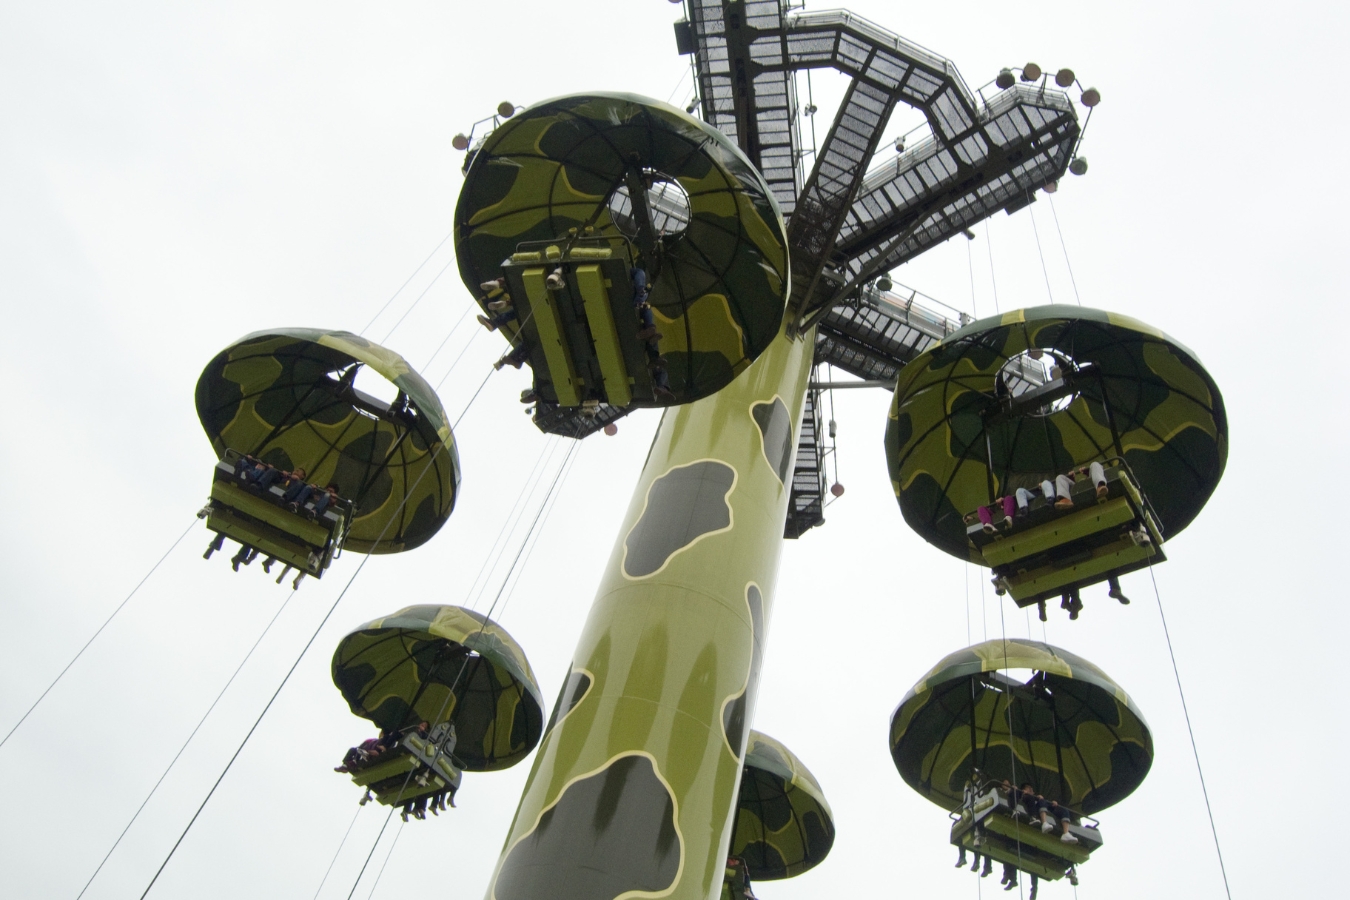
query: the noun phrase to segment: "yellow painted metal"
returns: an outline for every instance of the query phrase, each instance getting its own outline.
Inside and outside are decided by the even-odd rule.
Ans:
[[[1103,504],[1066,514],[1042,525],[991,543],[983,549],[983,557],[990,567],[1003,565],[1050,549],[1109,528],[1126,524],[1135,519],[1134,511],[1125,497],[1118,497]]]
[[[1043,833],[1039,823],[1027,824],[1020,823],[1005,815],[994,814],[983,819],[983,826],[986,830],[1003,836],[1046,854],[1073,863],[1085,863],[1091,854],[1080,844],[1069,844],[1061,841],[1059,829],[1050,834]],[[1058,873],[1047,877],[1058,878],[1068,866],[1067,862]]]
[[[707,900],[720,890],[737,807],[745,744],[753,717],[759,662],[771,614],[795,449],[814,344],[814,328],[795,341],[782,332],[755,363],[716,395],[666,410],[573,657],[572,672],[586,677],[588,689],[543,738],[486,900],[532,896],[571,897],[593,878],[589,857],[540,855],[538,837],[548,823],[591,821],[596,813],[574,798],[607,772],[653,773],[617,779],[603,793],[610,808],[642,803],[633,820],[648,823],[671,814],[678,866],[662,872],[662,887],[646,895],[670,900]],[[705,481],[693,513],[715,520],[697,535],[687,535],[654,561],[639,535],[643,530],[681,533],[690,511],[670,509],[679,500],[666,489],[692,470],[722,481]],[[636,851],[621,861],[629,870],[650,872],[664,864]],[[787,424],[782,431],[758,426],[756,416]]]
[[[213,481],[210,494],[212,499],[231,508],[261,521],[284,533],[293,536],[297,543],[303,542],[315,548],[324,548],[330,537],[328,529],[316,523],[297,516],[266,500],[252,495],[229,482]]]
[[[321,575],[328,562],[327,556],[322,549],[310,549],[296,542],[280,540],[273,534],[254,523],[237,517],[229,509],[217,509],[208,516],[207,525],[210,530],[252,547],[296,569],[317,577]],[[315,558],[319,560],[318,565],[314,563]]]
[[[533,268],[522,272],[522,278],[541,347],[548,365],[550,377],[560,405],[564,407],[575,407],[580,405],[578,382],[566,336],[553,298],[545,283],[545,269]]]
[[[574,267],[574,276],[582,297],[594,347],[602,375],[607,402],[615,407],[626,407],[632,402],[632,396],[628,373],[624,361],[608,292],[600,266],[592,264]]]
[[[1137,566],[1154,556],[1157,552],[1155,543],[1139,544],[1127,537],[1096,549],[1088,559],[1069,565],[1052,565],[1008,576],[1003,580],[1014,600],[1020,600],[1087,580],[1118,570]]]
[[[411,754],[404,752],[387,761],[375,763],[352,773],[352,781],[359,786],[364,786],[382,781],[395,776],[409,772],[418,767],[420,761]]]

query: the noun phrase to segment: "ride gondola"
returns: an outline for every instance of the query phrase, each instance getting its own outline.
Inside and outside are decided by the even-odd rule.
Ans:
[[[689,115],[657,101],[624,94],[591,94],[549,100],[518,113],[495,129],[473,152],[455,215],[456,245],[462,281],[479,300],[484,324],[508,337],[513,347],[503,361],[533,367],[537,422],[543,428],[568,409],[614,419],[633,408],[690,402],[718,391],[754,361],[780,330],[789,287],[785,228],[775,199],[760,175],[730,138]]]
[[[1044,879],[1077,878],[1076,868],[1103,845],[1101,828],[1092,815],[1123,800],[1141,784],[1152,764],[1153,747],[1150,729],[1129,696],[1099,668],[1072,653],[1034,640],[990,640],[948,655],[909,691],[892,715],[890,733],[891,756],[902,778],[913,790],[952,814],[950,841],[960,849],[960,866],[968,850],[986,858]]]
[[[791,878],[822,863],[831,849],[835,836],[833,815],[818,782],[801,761],[780,742],[752,729],[747,742],[727,871],[722,892],[722,900],[740,900],[748,892],[750,882]]]
[[[1046,600],[1058,596],[1076,619],[1079,589],[1105,580],[1123,603],[1118,576],[1165,560],[1163,545],[1191,523],[1217,486],[1227,457],[1227,423],[1222,396],[1193,353],[1161,332],[1128,317],[1079,307],[1043,306],[977,321],[950,335],[905,366],[899,376],[888,421],[886,449],[893,486],[906,522],[926,540],[948,553],[992,568],[997,592],[1010,594],[1019,607],[1037,604],[1044,619]]]
[[[523,650],[501,626],[484,616],[457,606],[412,606],[357,628],[339,643],[332,661],[332,678],[353,713],[376,724],[381,735],[349,751],[338,771],[350,774],[354,783],[367,789],[368,797],[422,819],[429,803],[435,812],[438,799],[452,802],[463,773],[503,770],[525,758],[539,742],[543,731],[542,697]]]
[[[395,553],[422,545],[436,533],[452,512],[460,478],[457,452],[445,412],[433,389],[397,354],[348,332],[293,328],[258,332],[241,339],[213,358],[195,387],[198,416],[218,456],[209,501],[200,514],[216,535],[206,555],[220,549],[226,536],[240,542],[235,568],[261,553],[301,572],[318,578],[343,548],[368,553]],[[397,387],[394,401],[382,401],[354,387],[361,369],[369,369]]]

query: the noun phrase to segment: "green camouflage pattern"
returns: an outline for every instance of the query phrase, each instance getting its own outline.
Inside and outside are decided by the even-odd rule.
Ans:
[[[412,606],[360,626],[341,641],[332,659],[332,677],[354,714],[372,721],[382,729],[402,729],[425,721],[432,727],[447,720],[454,723],[457,739],[454,757],[465,771],[488,771],[508,768],[527,756],[539,741],[543,726],[543,703],[539,688],[522,649],[500,625],[477,613],[459,606]],[[447,652],[458,646],[478,654],[467,658]]]
[[[664,415],[577,646],[552,727],[543,739],[487,895],[490,900],[586,900],[641,897],[706,900],[720,889],[735,824],[741,778],[774,592],[793,460],[814,344],[814,330],[795,341],[783,335],[745,373],[713,397],[670,409]]]
[[[893,760],[903,779],[920,794],[948,811],[959,808],[974,767],[987,778],[1006,779],[1017,785],[1030,781],[1038,793],[1087,815],[1108,807],[1129,795],[1146,777],[1154,755],[1151,733],[1143,717],[1126,693],[1098,667],[1078,656],[1051,645],[1023,639],[995,639],[947,655],[909,691],[891,717],[890,743]]]
[[[287,471],[302,466],[312,484],[338,483],[341,496],[354,502],[354,515],[344,548],[367,553],[392,553],[417,547],[435,535],[453,510],[460,479],[460,464],[449,422],[434,389],[397,354],[352,333],[288,327],[249,334],[217,355],[205,368],[195,388],[198,417],[219,458],[229,449],[250,454]],[[408,396],[416,420],[359,409],[335,390],[337,373],[358,362],[379,373]]]
[[[466,287],[479,298],[482,283],[497,278],[520,243],[565,240],[571,228],[608,242],[615,256],[632,258],[635,247],[614,222],[608,203],[630,166],[638,165],[678,183],[689,196],[691,222],[682,233],[661,237],[663,261],[649,293],[673,392],[679,403],[710,395],[727,384],[763,352],[779,331],[790,285],[784,223],[773,194],[739,148],[723,134],[682,111],[654,100],[627,94],[592,94],[550,99],[513,116],[488,136],[468,167],[455,214],[455,239],[461,276]],[[502,326],[503,335],[514,338],[523,324],[520,320]]]
[[[1170,540],[1193,520],[1218,484],[1227,458],[1227,419],[1219,390],[1193,353],[1163,333],[1126,316],[1078,307],[1042,306],[976,321],[939,342],[900,370],[884,438],[892,482],[906,522],[930,543],[957,557],[981,564],[984,558],[968,543],[963,517],[1004,494],[1092,461],[1122,456],[1160,523],[1164,539]],[[995,378],[1006,361],[1031,348],[1059,351],[1099,372],[1062,410],[1044,416],[1028,415],[987,423],[983,413],[996,407]]]
[[[835,835],[832,812],[817,781],[804,764],[781,743],[755,730],[751,730],[746,749],[731,855],[742,858],[752,879],[758,881],[793,877],[821,863],[832,846]]]

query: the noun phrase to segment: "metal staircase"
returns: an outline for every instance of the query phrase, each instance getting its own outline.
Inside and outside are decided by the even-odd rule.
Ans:
[[[795,331],[817,329],[816,359],[867,380],[893,382],[904,363],[965,323],[961,315],[919,297],[880,293],[873,282],[881,275],[1002,210],[1012,212],[1034,201],[1036,191],[1059,179],[1068,168],[1081,132],[1074,106],[1067,94],[1042,82],[971,92],[950,61],[847,11],[804,12],[785,0],[685,0],[687,19],[676,25],[677,46],[692,56],[701,118],[734,139],[765,177],[787,220],[793,280],[789,311]],[[809,174],[804,171],[796,72],[832,68],[851,80]],[[814,396],[808,394],[786,531],[791,538],[823,521],[824,471]],[[581,437],[626,413],[603,406],[593,418],[556,409],[539,421],[543,430]],[[904,136],[895,154],[877,163],[878,148],[894,108],[901,102],[922,112],[926,124]]]

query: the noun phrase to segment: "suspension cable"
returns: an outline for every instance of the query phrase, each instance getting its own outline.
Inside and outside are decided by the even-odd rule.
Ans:
[[[996,315],[1001,313],[999,305],[991,240],[988,219],[984,222],[986,234],[986,245],[990,267],[991,282]]]
[[[452,236],[454,232],[453,228],[442,239],[425,259],[419,264],[408,278],[391,296],[376,314],[361,330],[357,335],[363,335],[388,308],[394,300]]]
[[[455,421],[452,427],[457,428],[464,417],[470,409],[486,384],[492,375],[496,373],[496,370],[490,370],[487,374]]]
[[[397,329],[418,305],[423,298],[455,261],[453,256],[432,279],[403,314],[395,323],[386,334],[381,343],[386,343]]]
[[[1152,564],[1150,561],[1149,572],[1153,586],[1166,641],[1194,757],[1204,800],[1227,897],[1231,900],[1231,894],[1225,866],[1198,750],[1174,652]]]
[[[1011,776],[1010,783],[1016,788],[1017,783],[1016,768],[1015,737],[1013,731],[1012,708],[1014,696],[1009,685],[1005,685],[1007,700],[1005,707],[1007,713]],[[1011,684],[1010,668],[1008,662],[1006,624],[1004,614],[1004,608],[1005,604],[1000,601],[999,606],[1001,633],[1002,631],[1003,671],[1004,676]],[[1018,871],[1021,872],[1022,850],[1019,825],[1016,842],[1018,861]],[[1019,896],[1019,900],[1022,896],[1022,879],[1018,878],[1017,882]]]
[[[368,553],[363,558],[357,568],[323,617],[268,701],[170,850],[141,896],[141,900],[147,896],[213,795],[229,771],[318,636],[372,556]],[[433,468],[428,464],[405,494],[374,543],[376,545],[381,542],[407,502],[411,494]]]
[[[419,371],[425,373],[431,364],[439,354],[467,318],[469,314],[473,311],[474,307],[466,305],[465,310],[427,361]]]
[[[195,516],[193,521],[188,527],[172,544],[93,634],[20,718],[0,742],[0,748],[4,745],[61,679],[153,574],[170,554],[195,526],[196,522]]]
[[[406,823],[402,821],[395,835],[394,839],[377,875],[370,891],[366,900],[371,900],[375,892],[402,833],[403,828]]]
[[[973,270],[973,250],[972,246],[973,241],[968,240],[966,244],[967,248],[969,277],[971,293],[972,316],[977,319],[979,318],[976,300],[975,278]]]
[[[479,570],[466,593],[466,603],[473,604],[469,601],[475,596],[481,580],[490,572],[490,566],[495,567],[496,562],[504,552],[505,543],[517,514],[547,457],[557,444],[546,442],[542,448],[530,472],[524,481],[513,505],[508,512],[490,549],[484,556]]]
[[[101,870],[189,745],[262,641],[295,595],[294,591],[289,594],[250,648],[194,728],[134,813],[77,896],[77,900],[85,894]]]
[[[973,643],[972,638],[972,623],[970,599],[970,587],[969,583],[970,567],[968,563],[962,562],[962,568],[964,579],[964,583],[966,622],[966,645],[969,646]]]
[[[347,900],[351,900],[360,881],[392,817],[396,804],[391,805],[379,832],[347,896]],[[400,792],[399,800],[413,771],[409,771],[409,777],[405,779],[404,785]]]
[[[436,389],[438,390],[445,381],[454,370],[472,345],[481,332],[473,332],[468,340],[447,371],[441,377],[437,382]]]
[[[563,473],[567,466],[567,459],[571,457],[580,446],[580,441],[576,441],[573,446],[569,448],[568,453],[553,480],[545,496],[544,501],[526,533],[525,539],[508,569],[507,574],[485,617],[490,618],[500,599],[512,574],[525,551],[526,547],[548,504],[548,500],[558,485]]]
[[[356,821],[364,807],[363,805],[358,805],[356,812],[352,818],[318,887],[314,896],[313,900],[317,900],[337,860]]]
[[[535,548],[539,545],[539,538],[551,515],[572,468],[579,455],[580,441],[576,441],[570,448],[560,467],[558,475],[555,479],[557,490],[550,486],[550,493],[545,498],[545,509],[537,531],[520,565],[521,572],[526,568]],[[502,605],[501,615],[504,615],[505,609],[520,582],[518,575]]]
[[[1031,222],[1046,285],[1050,303],[1054,303],[1053,293],[1051,285],[1039,235],[1039,230],[1035,222],[1034,211],[1028,207],[1027,212]]]
[[[521,523],[530,505],[530,500],[543,482],[551,461],[561,442],[560,438],[546,444],[522,487],[517,499],[505,520],[499,533],[466,597],[466,604],[471,608],[476,608],[489,587],[493,575],[506,553],[512,537]]]
[[[580,441],[576,441],[570,448],[543,499],[541,505],[523,539],[519,550],[505,576],[495,598],[484,617],[484,623],[480,625],[477,633],[481,634],[491,617],[527,547],[546,509],[550,509],[550,502],[568,464],[579,446]],[[399,804],[416,769],[409,770],[399,791],[391,805],[385,821],[371,846],[366,858],[348,894],[348,900],[352,898],[386,829],[395,809]],[[440,708],[429,726],[429,731],[439,725],[451,700],[455,695],[455,690],[467,667],[470,657],[466,656],[448,690]],[[443,750],[444,740],[438,745],[434,759],[438,759]],[[383,865],[370,892],[372,896],[384,869]],[[388,855],[392,855],[394,846],[392,844]],[[389,858],[387,854],[385,861],[386,866]]]
[[[1082,307],[1082,303],[1076,283],[1066,245],[1063,237],[1054,203],[1053,195],[1050,195],[1050,206],[1061,246],[1065,259],[1077,303]]]

